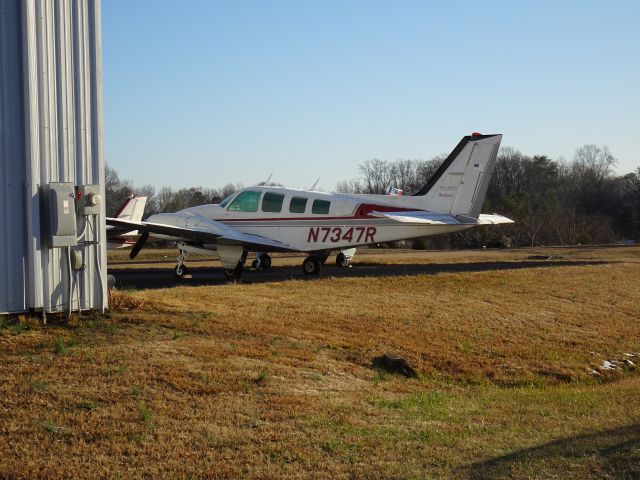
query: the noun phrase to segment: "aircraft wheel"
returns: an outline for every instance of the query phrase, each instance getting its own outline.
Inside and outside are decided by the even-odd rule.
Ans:
[[[240,279],[242,275],[243,268],[242,264],[239,264],[239,265],[232,269],[228,269],[230,268],[224,270],[225,276],[228,280],[233,280]]]
[[[261,262],[260,269],[264,271],[264,270],[268,270],[271,266],[271,257],[267,254],[263,254],[261,258]]]
[[[175,268],[175,275],[180,278],[184,276],[188,271],[188,270],[187,266],[183,264],[184,265],[177,264]]]
[[[304,261],[302,266],[303,268],[303,273],[306,275],[319,275],[321,267],[321,262],[319,258],[315,256],[308,256]]]
[[[336,257],[336,265],[339,267],[344,268],[349,266],[350,262],[350,261],[341,251]]]
[[[251,266],[252,269],[257,270],[259,267],[259,263],[257,259],[255,260],[253,260]]]

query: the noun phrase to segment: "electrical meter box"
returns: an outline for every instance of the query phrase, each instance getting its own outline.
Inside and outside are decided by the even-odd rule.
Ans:
[[[57,182],[44,185],[42,193],[44,215],[43,220],[47,243],[51,247],[61,247],[77,245],[76,209],[75,206],[75,189],[72,183]]]
[[[100,193],[100,185],[81,185],[76,187],[76,197],[77,201],[76,206],[78,215],[99,215],[101,212],[101,205],[102,201]]]

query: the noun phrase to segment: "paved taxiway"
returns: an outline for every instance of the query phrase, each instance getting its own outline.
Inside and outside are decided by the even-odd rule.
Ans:
[[[520,261],[423,264],[355,264],[349,268],[339,268],[334,265],[327,264],[322,270],[320,277],[377,277],[407,275],[434,274],[448,272],[473,272],[510,269],[595,265],[609,263],[605,261]],[[177,286],[192,286],[225,284],[230,282],[224,277],[222,268],[199,267],[192,263],[189,267],[188,275],[182,278],[175,277],[173,268],[145,268],[115,269],[108,272],[115,276],[117,288],[134,288],[138,289],[167,288]],[[310,280],[318,277],[304,275],[300,266],[275,266],[265,272],[246,269],[239,283],[258,283],[282,281],[291,279]]]

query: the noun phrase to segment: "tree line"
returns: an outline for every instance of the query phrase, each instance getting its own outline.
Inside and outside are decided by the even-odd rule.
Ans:
[[[433,237],[413,243],[418,248],[456,248],[485,246],[506,246],[569,245],[640,240],[640,168],[630,173],[618,175],[613,171],[618,159],[607,148],[589,144],[577,149],[571,161],[555,160],[545,155],[526,155],[508,146],[500,150],[483,209],[487,213],[499,213],[515,220],[516,224],[476,229],[461,234]],[[405,194],[417,191],[426,183],[447,156],[441,155],[428,160],[388,160],[372,159],[359,164],[359,177],[338,182],[336,192],[383,194],[394,188],[402,189]],[[160,212],[168,212],[206,203],[216,203],[241,188],[240,184],[228,184],[221,188],[204,188],[198,187],[175,190],[166,186],[157,190],[151,185],[134,188],[132,181],[120,179],[116,171],[107,166],[106,173],[107,215],[113,216],[119,207],[132,192],[149,197],[144,216]]]
[[[125,201],[133,195],[144,196],[148,198],[144,214],[144,218],[156,213],[167,212],[172,212],[190,207],[207,203],[218,203],[223,199],[244,186],[240,184],[228,184],[220,188],[209,188],[197,187],[174,189],[168,186],[164,186],[158,189],[151,185],[147,185],[135,187],[129,179],[121,179],[116,170],[107,165],[105,171],[106,214],[110,217],[114,216]]]

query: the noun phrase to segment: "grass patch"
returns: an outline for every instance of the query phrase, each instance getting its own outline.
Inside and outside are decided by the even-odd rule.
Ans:
[[[84,402],[79,402],[74,405],[74,408],[81,410],[91,411],[96,409],[98,405],[94,402],[90,401],[82,401]]]
[[[154,416],[152,411],[148,405],[144,402],[140,402],[137,408],[138,416],[139,420],[148,426],[153,426],[153,422]]]
[[[50,383],[42,380],[32,380],[31,383],[31,390],[37,393],[44,393],[47,389],[49,384]]]
[[[264,371],[260,371],[257,376],[252,379],[252,382],[256,385],[261,386],[265,384],[266,384],[267,380],[268,380],[269,376],[268,372]]]
[[[381,382],[388,380],[390,374],[386,371],[383,369],[379,368],[375,368],[374,370],[373,381],[375,385],[377,385]]]
[[[42,425],[43,430],[48,433],[54,435],[58,435],[62,432],[62,428],[53,421],[51,420],[46,420]]]
[[[175,330],[173,333],[172,338],[173,340],[177,340],[184,337],[185,335],[184,333],[178,330]]]
[[[135,385],[130,388],[130,394],[135,397],[139,397],[143,395],[143,389],[140,387]]]
[[[65,341],[61,338],[59,337],[55,339],[54,346],[54,351],[56,355],[67,355],[69,352],[69,347],[70,345],[65,344]]]
[[[449,414],[450,404],[452,398],[450,394],[436,391],[432,392],[424,392],[414,393],[394,399],[372,399],[370,403],[381,409],[389,409],[401,411],[409,416],[435,420],[446,420]]]

